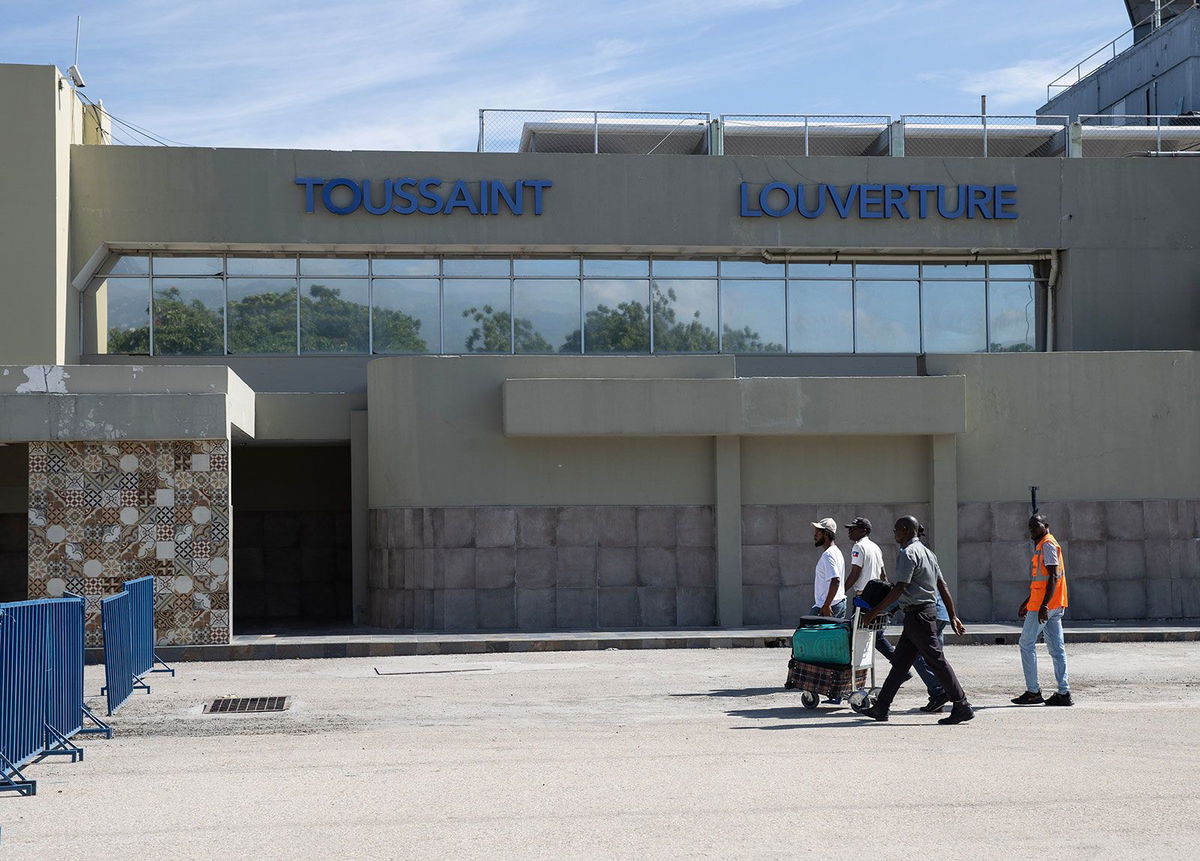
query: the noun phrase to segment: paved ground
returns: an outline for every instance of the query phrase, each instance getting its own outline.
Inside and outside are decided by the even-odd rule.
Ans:
[[[921,691],[906,685],[889,724],[867,723],[844,709],[803,710],[796,694],[781,690],[787,653],[776,649],[680,650],[372,658],[187,664],[176,678],[155,678],[153,695],[140,694],[115,717],[116,739],[87,741],[84,763],[46,762],[29,767],[40,788],[36,798],[0,797],[1,859],[147,858],[611,858],[916,857],[922,851],[952,857],[1193,857],[1200,833],[1195,775],[1200,772],[1200,644],[1196,643],[1078,644],[1071,648],[1076,708],[1010,708],[1006,699],[1022,688],[1015,646],[959,646],[948,650],[980,712],[967,726],[943,727],[909,709],[925,701]],[[275,716],[205,716],[200,704],[216,695],[293,695],[293,709]],[[98,690],[102,670],[88,667],[88,692]]]

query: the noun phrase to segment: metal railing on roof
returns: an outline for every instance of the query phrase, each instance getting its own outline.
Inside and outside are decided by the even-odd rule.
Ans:
[[[1149,154],[1200,153],[1200,116],[1126,115],[1079,115],[1080,155],[1087,157],[1118,157]]]
[[[724,155],[817,155],[852,156],[889,154],[888,130],[891,123],[891,116],[873,115],[742,115],[724,114],[719,118]]]
[[[674,154],[706,154],[710,152],[710,114],[699,112],[645,112],[481,109],[479,113],[478,152],[624,153],[629,154],[669,153]]]
[[[1038,157],[1065,155],[1068,147],[1069,116],[999,115],[910,115],[901,116],[905,156]]]
[[[1153,13],[1093,52],[1047,85],[1047,102],[1055,97],[1054,89],[1064,90],[1074,86],[1133,46],[1138,40],[1135,35],[1138,29],[1149,25],[1151,33],[1186,12],[1200,5],[1200,0],[1164,0]],[[1167,11],[1175,13],[1167,17],[1162,14]]]

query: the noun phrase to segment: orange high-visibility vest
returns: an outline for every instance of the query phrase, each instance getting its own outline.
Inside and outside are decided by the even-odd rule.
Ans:
[[[1054,592],[1046,606],[1050,610],[1066,608],[1068,605],[1066,580],[1065,561],[1061,546],[1051,534],[1047,533],[1037,544],[1032,558],[1031,569],[1032,581],[1027,611],[1036,612],[1040,610],[1049,580],[1049,573],[1043,561],[1043,549],[1046,542],[1051,544],[1058,550],[1058,577]]]

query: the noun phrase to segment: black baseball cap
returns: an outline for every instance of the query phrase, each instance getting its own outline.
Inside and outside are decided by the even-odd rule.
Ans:
[[[844,525],[847,529],[859,527],[866,529],[868,532],[871,531],[872,527],[870,520],[864,517],[856,517],[850,522]]]

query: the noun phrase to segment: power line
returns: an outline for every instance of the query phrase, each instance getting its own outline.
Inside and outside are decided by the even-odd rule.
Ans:
[[[187,147],[191,145],[155,134],[142,127],[113,115],[101,105],[93,101],[84,94],[76,90],[82,99],[100,113],[107,117],[114,123],[125,129],[127,133],[138,138],[142,138],[151,142],[156,145],[167,146],[175,145]],[[131,145],[145,145],[139,142]]]

